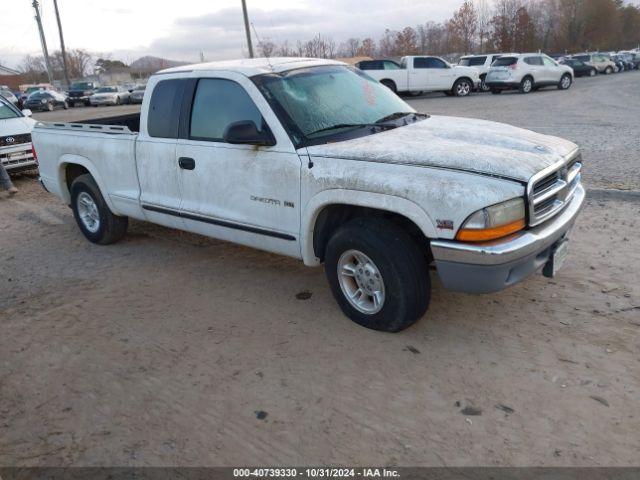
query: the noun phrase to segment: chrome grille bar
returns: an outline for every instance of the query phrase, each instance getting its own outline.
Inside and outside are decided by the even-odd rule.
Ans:
[[[564,159],[535,175],[530,181],[527,187],[527,195],[529,203],[529,226],[539,225],[557,214],[569,203],[581,179],[581,170],[582,166],[580,154],[577,150]]]

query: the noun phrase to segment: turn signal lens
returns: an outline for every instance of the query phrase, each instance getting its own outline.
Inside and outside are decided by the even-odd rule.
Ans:
[[[456,240],[471,242],[479,242],[492,240],[504,237],[516,232],[525,228],[525,213],[524,200],[521,198],[516,198],[502,203],[485,208],[471,215],[465,222],[456,235]]]

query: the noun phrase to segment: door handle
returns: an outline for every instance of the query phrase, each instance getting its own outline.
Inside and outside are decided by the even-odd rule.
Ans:
[[[195,161],[193,158],[185,157],[180,157],[178,161],[180,168],[187,170],[194,170],[195,168]]]

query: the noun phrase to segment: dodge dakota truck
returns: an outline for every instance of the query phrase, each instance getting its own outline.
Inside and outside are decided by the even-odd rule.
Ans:
[[[462,97],[470,95],[472,91],[481,88],[480,74],[476,68],[465,66],[451,65],[441,58],[429,56],[406,56],[401,58],[400,68],[394,68],[395,62],[379,62],[380,69],[367,68],[366,73],[396,93],[443,92],[450,96],[458,96]]]
[[[478,293],[497,292],[541,270],[548,276],[555,275],[567,256],[568,236],[586,196],[580,181],[581,157],[577,146],[569,141],[489,121],[429,115],[417,112],[366,73],[336,61],[298,58],[270,58],[210,63],[166,69],[150,77],[139,116],[117,118],[118,125],[37,123],[33,133],[43,187],[70,205],[80,230],[89,241],[105,245],[123,238],[130,218],[147,221],[300,259],[309,267],[323,264],[335,301],[349,318],[368,328],[394,332],[406,328],[424,315],[429,305],[431,286],[430,267],[434,267],[444,287],[455,291]]]

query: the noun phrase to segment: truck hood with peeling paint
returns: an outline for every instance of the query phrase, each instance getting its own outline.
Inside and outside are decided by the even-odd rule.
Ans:
[[[307,147],[310,157],[326,157],[375,162],[436,167],[467,171],[480,174],[504,177],[526,182],[535,174],[565,157],[577,149],[577,145],[567,140],[500,123],[476,119],[441,116],[433,116],[422,121],[394,129],[350,140]]]

